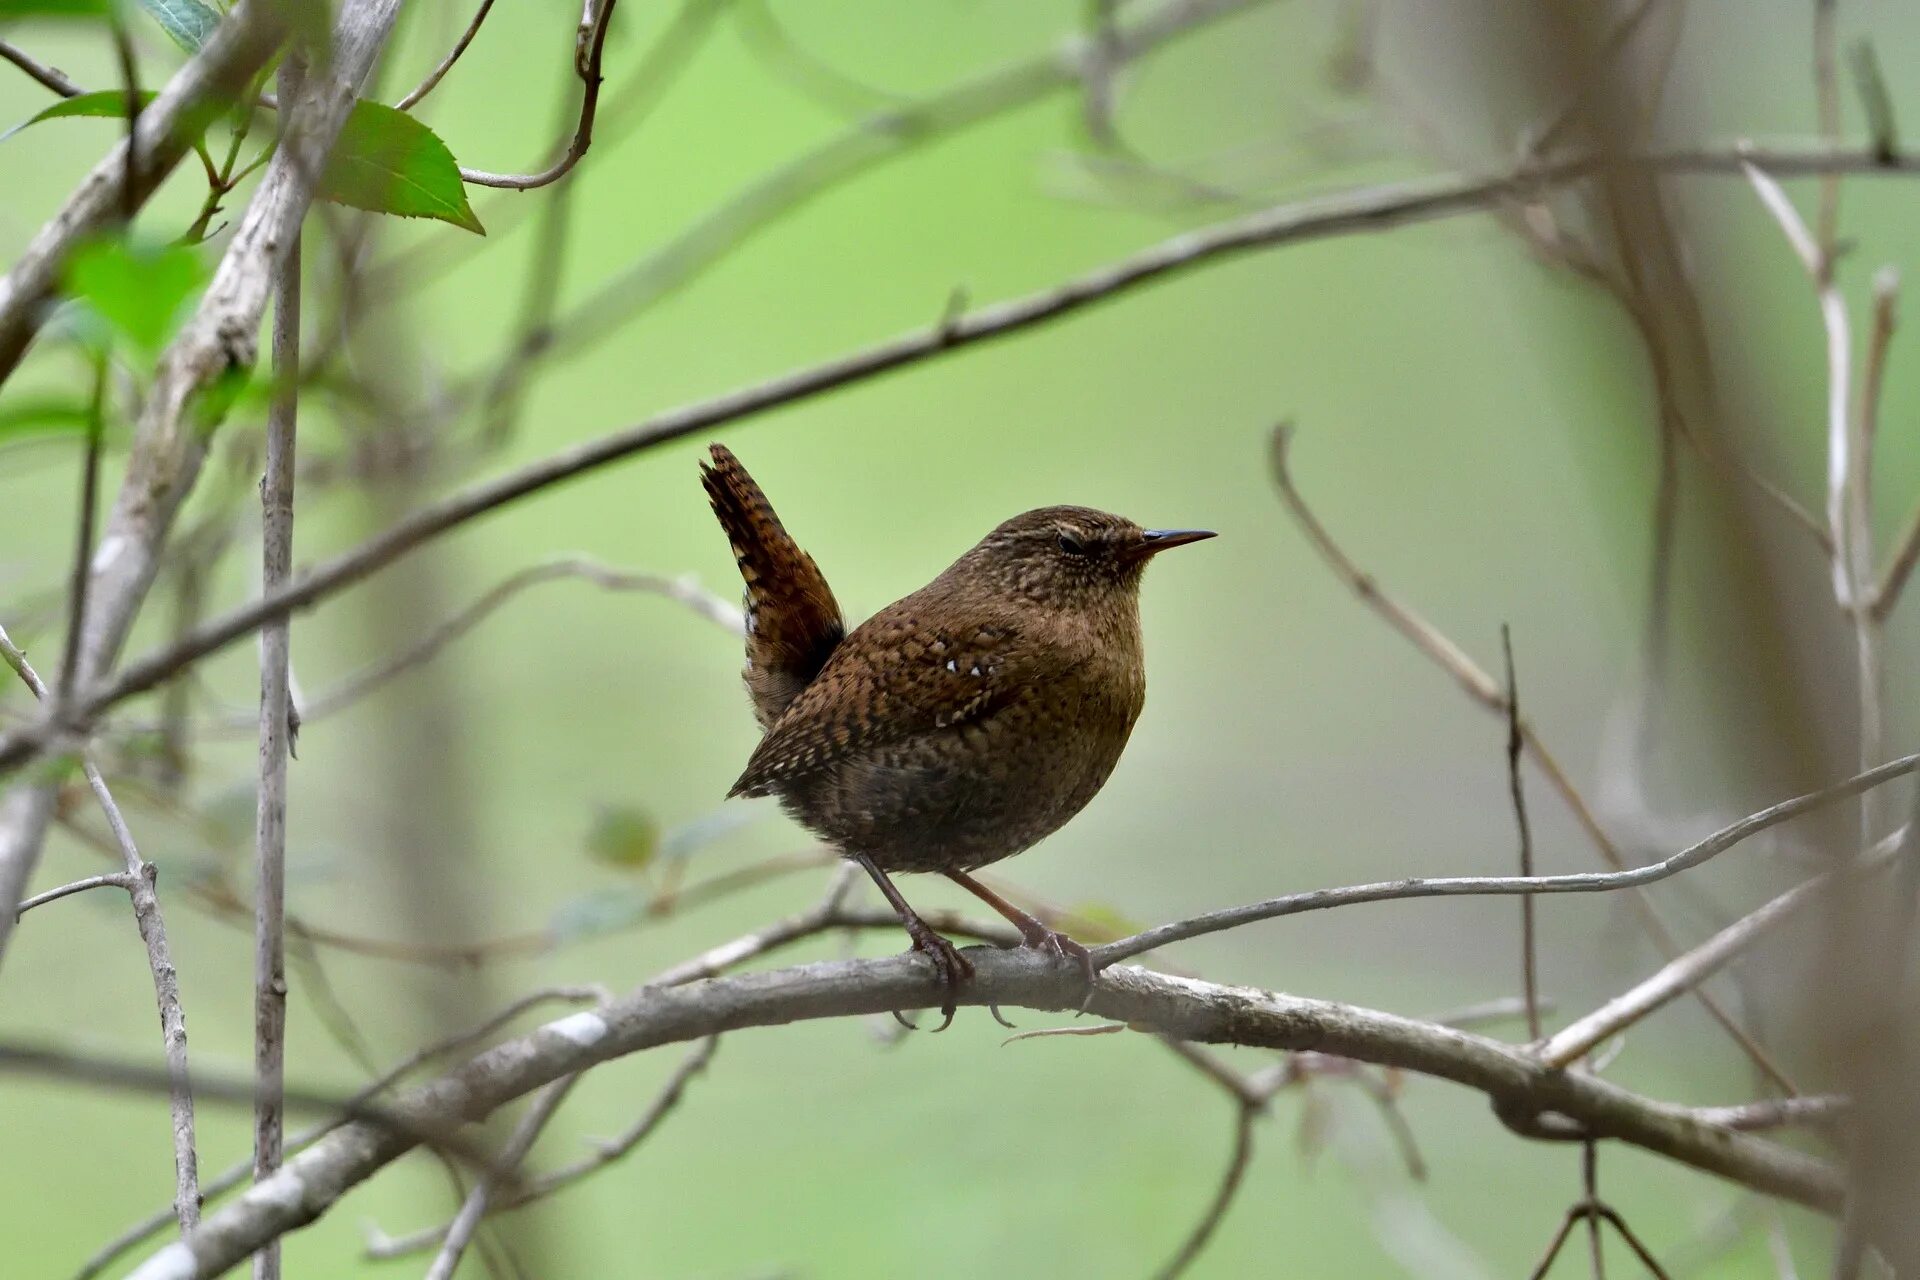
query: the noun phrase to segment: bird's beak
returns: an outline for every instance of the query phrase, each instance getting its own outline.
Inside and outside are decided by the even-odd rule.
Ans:
[[[1170,548],[1206,540],[1217,536],[1214,531],[1195,529],[1153,529],[1142,532],[1138,556],[1144,558]]]

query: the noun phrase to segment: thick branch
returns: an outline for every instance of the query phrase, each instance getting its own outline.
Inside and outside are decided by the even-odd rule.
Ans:
[[[1830,1213],[1841,1203],[1841,1180],[1826,1163],[1747,1135],[1701,1125],[1687,1110],[1657,1103],[1585,1074],[1549,1070],[1515,1046],[1373,1010],[1185,979],[1129,968],[1104,974],[1090,1000],[1093,1014],[1191,1040],[1331,1054],[1448,1079],[1487,1094],[1503,1116],[1560,1113],[1597,1137],[1620,1140],[1753,1189]],[[940,996],[927,966],[911,955],[879,960],[819,964],[668,988],[646,988],[603,1009],[572,1015],[486,1052],[445,1077],[396,1097],[390,1111],[415,1129],[478,1117],[570,1073],[640,1050],[751,1027],[926,1007]],[[164,1248],[134,1273],[135,1280],[178,1280],[216,1276],[273,1238],[319,1218],[344,1193],[410,1149],[403,1125],[381,1129],[357,1123],[344,1127],[286,1163],[279,1173],[204,1220],[193,1241]],[[977,973],[958,997],[965,1003],[1056,1009],[1076,1007],[1084,987],[1077,970],[1021,950],[972,951]]]

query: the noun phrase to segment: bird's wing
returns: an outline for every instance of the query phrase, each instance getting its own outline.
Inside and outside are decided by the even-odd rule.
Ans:
[[[820,673],[767,732],[728,795],[766,795],[787,784],[876,748],[920,735],[951,730],[981,720],[1020,695],[1041,674],[1040,651],[1015,625],[1000,622],[954,627],[931,625],[916,615],[911,597],[863,624],[836,649]]]
[[[711,446],[712,465],[702,465],[702,480],[713,508],[730,541],[745,583],[744,610],[747,630],[745,676],[757,718],[764,729],[775,723],[799,693],[815,678],[846,632],[839,605],[818,566],[787,532],[760,488],[730,450],[718,444]]]

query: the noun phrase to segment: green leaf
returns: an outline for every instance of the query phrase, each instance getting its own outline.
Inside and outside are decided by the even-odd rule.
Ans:
[[[110,0],[0,0],[0,20],[47,17],[62,18],[92,18],[105,16],[108,11]]]
[[[88,423],[90,407],[85,401],[56,396],[20,397],[0,405],[0,439],[18,435],[64,433],[84,431]]]
[[[198,52],[221,21],[221,12],[200,0],[139,0],[141,7],[149,13],[175,43],[188,53]]]
[[[199,254],[189,247],[169,245],[138,245],[119,240],[100,240],[84,245],[72,254],[66,268],[66,290],[142,353],[156,354],[171,334],[187,300],[201,287],[206,274]]]
[[[635,807],[618,806],[602,808],[588,837],[588,852],[597,860],[626,870],[641,871],[652,863],[659,851],[661,842],[658,824],[651,815]]]
[[[485,231],[470,207],[456,161],[444,142],[426,126],[403,112],[365,100],[355,102],[321,179],[319,195],[334,202],[377,213],[437,219],[483,235]]]
[[[0,142],[33,125],[49,119],[73,117],[124,118],[127,114],[127,96],[123,90],[101,90],[60,100],[0,136]],[[159,95],[153,91],[141,91],[140,96],[143,109]]]

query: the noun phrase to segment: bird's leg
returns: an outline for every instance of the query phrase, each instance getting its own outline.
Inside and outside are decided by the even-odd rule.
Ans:
[[[927,925],[907,902],[886,874],[865,854],[853,854],[850,858],[868,873],[899,917],[912,942],[912,950],[926,955],[932,962],[942,989],[942,1025],[934,1030],[941,1031],[952,1023],[956,1010],[955,994],[960,986],[974,975],[974,966],[952,943]]]
[[[979,898],[1014,925],[1021,933],[1024,947],[1037,950],[1049,955],[1078,963],[1086,985],[1086,1000],[1091,1000],[1096,974],[1089,949],[1066,934],[1050,928],[1034,916],[1019,908],[964,872],[948,871],[947,877]]]

